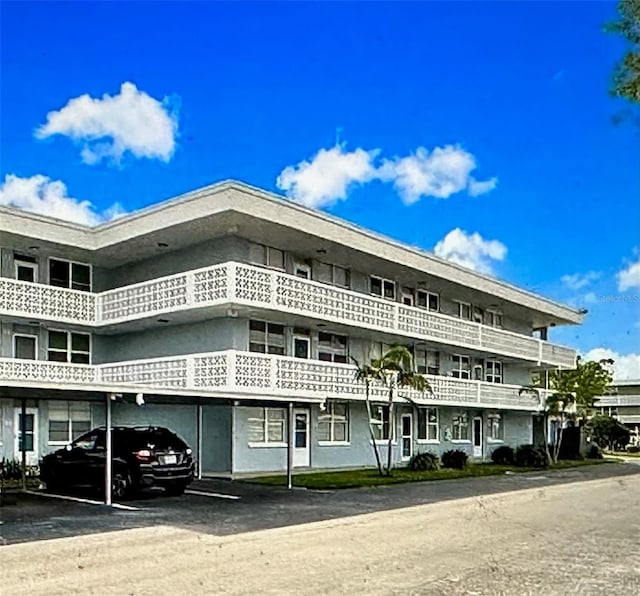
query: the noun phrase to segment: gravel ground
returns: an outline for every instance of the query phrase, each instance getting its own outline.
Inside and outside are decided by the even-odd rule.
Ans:
[[[640,594],[640,475],[552,486],[462,499],[222,537],[196,531],[161,526],[3,546],[0,559],[1,594],[250,594],[426,594],[481,595]]]

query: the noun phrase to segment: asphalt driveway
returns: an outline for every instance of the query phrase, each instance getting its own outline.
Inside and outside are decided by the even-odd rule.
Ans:
[[[607,478],[619,478],[622,483],[625,476],[640,474],[640,464],[619,463],[583,467],[558,471],[546,471],[498,476],[394,485],[382,487],[333,491],[292,490],[244,482],[208,479],[194,482],[186,494],[180,497],[166,497],[162,491],[148,493],[125,504],[125,508],[110,508],[103,505],[59,499],[36,493],[17,495],[17,504],[0,507],[0,544],[6,544],[161,525],[196,531],[220,536],[395,509],[468,497]]]

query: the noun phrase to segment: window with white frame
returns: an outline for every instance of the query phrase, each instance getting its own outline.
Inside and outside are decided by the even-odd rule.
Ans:
[[[306,279],[311,279],[311,267],[305,262],[294,262],[293,271],[294,275],[301,278]]]
[[[469,356],[463,355],[452,355],[453,367],[451,374],[453,377],[461,379],[470,379],[470,360]]]
[[[49,258],[49,284],[55,286],[68,288],[85,291],[91,291],[91,265],[65,260]]]
[[[37,261],[33,256],[14,254],[14,259],[15,277],[17,280],[29,282],[37,282],[37,276],[38,268]]]
[[[349,439],[349,408],[347,402],[340,402],[331,401],[327,402],[325,411],[321,411],[318,418],[318,424],[317,437],[319,442],[347,442]]]
[[[462,319],[469,320],[471,319],[471,305],[465,302],[461,302],[457,301],[458,309],[457,316]]]
[[[48,440],[49,444],[67,444],[91,429],[91,417],[90,404],[81,402],[57,401],[49,401],[49,417]]]
[[[433,312],[439,312],[439,295],[435,293],[429,292],[425,290],[416,290],[416,305],[421,308],[426,309]]]
[[[324,361],[342,363],[346,363],[348,355],[348,340],[347,336],[329,333],[321,332],[319,334],[318,351],[318,358]]]
[[[389,414],[389,405],[374,405],[372,408],[372,417],[371,422],[374,433],[374,437],[376,441],[388,440],[390,431]]]
[[[13,358],[34,360],[37,359],[37,336],[24,334],[14,334],[13,339]]]
[[[466,441],[470,440],[469,416],[467,411],[458,411],[454,413],[452,420],[452,441]]]
[[[349,287],[349,271],[345,268],[335,265],[321,262],[317,262],[314,267],[315,279],[320,282],[342,287],[347,288]]]
[[[490,412],[487,418],[487,422],[488,426],[487,433],[488,440],[493,441],[504,441],[504,426],[503,417],[500,413],[494,412]]]
[[[248,439],[250,443],[284,443],[286,435],[286,423],[285,410],[281,408],[257,407],[252,407],[248,409]]]
[[[488,360],[485,363],[485,381],[489,382],[498,383],[503,383],[503,376],[502,363],[498,361]]]
[[[256,352],[283,355],[285,354],[285,346],[284,325],[269,323],[262,321],[251,320],[249,324],[250,330],[250,338],[249,351]]]
[[[419,408],[418,413],[418,440],[437,442],[439,439],[439,423],[438,408]]]
[[[485,324],[498,328],[502,328],[503,324],[503,317],[501,312],[490,310],[485,311]]]
[[[440,355],[438,351],[429,350],[417,348],[415,349],[414,360],[416,371],[421,374],[425,374],[436,375],[440,374]]]
[[[67,362],[86,364],[90,363],[90,334],[58,330],[49,330],[48,335],[48,361]]]
[[[370,360],[380,359],[392,346],[389,344],[378,342],[373,342],[370,346],[369,352],[370,356]]]
[[[484,319],[484,313],[483,309],[479,307],[474,305],[472,308],[472,320],[475,322],[479,323],[483,323]]]
[[[250,243],[249,248],[249,261],[254,264],[261,265],[271,268],[282,270],[285,270],[284,253],[282,250],[256,243]]]
[[[387,279],[372,275],[370,278],[370,293],[387,299],[395,300],[396,294],[396,289],[395,282]]]
[[[412,288],[404,287],[401,290],[401,302],[405,305],[410,306],[414,306],[415,298],[414,299],[415,293]]]

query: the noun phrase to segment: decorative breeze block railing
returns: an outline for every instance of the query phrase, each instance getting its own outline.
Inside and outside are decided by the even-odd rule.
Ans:
[[[197,395],[221,392],[225,394],[255,394],[263,397],[328,399],[365,399],[365,382],[357,380],[355,366],[264,354],[228,350],[219,352],[123,362],[99,365],[82,365],[43,361],[0,359],[0,378],[27,386],[32,383],[55,383],[95,390],[97,386],[119,389],[140,387],[149,390],[192,392]],[[399,388],[399,394],[419,403],[519,409],[533,411],[538,409],[539,399],[537,395],[526,394],[520,395],[518,386],[487,383],[450,377],[426,375],[432,390],[422,393],[404,388]],[[370,385],[370,398],[376,401],[387,401],[387,387],[373,381]]]
[[[97,317],[97,294],[68,289],[49,285],[37,284],[6,278],[0,277],[0,311],[4,314],[26,317],[41,318],[67,322],[77,324],[94,325]]]
[[[394,302],[290,275],[278,271],[232,262],[222,264],[143,282],[95,294],[0,278],[0,312],[18,316],[49,319],[90,326],[110,325],[182,310],[220,305],[243,305],[280,311],[338,323],[402,335],[412,339],[424,340],[483,350],[494,354],[515,357],[556,366],[574,367],[576,354],[574,350],[508,331]]]

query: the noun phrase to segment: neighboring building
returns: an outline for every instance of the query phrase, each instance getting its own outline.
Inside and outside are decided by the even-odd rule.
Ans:
[[[391,424],[382,388],[373,389],[375,426],[384,458],[388,433],[395,433],[393,461],[404,462],[415,452],[462,448],[472,457],[485,459],[496,445],[531,443],[539,405],[537,397],[519,393],[520,386],[530,382],[532,370],[575,367],[576,351],[546,341],[550,326],[581,323],[582,313],[494,278],[486,276],[263,191],[235,182],[222,182],[93,228],[0,207],[0,456],[12,458],[19,456],[21,407],[26,406],[26,442],[30,463],[93,426],[103,425],[108,394],[122,394],[113,404],[113,424],[155,424],[171,427],[196,448],[202,474],[230,474],[282,470],[286,467],[288,404],[293,404],[293,466],[316,468],[374,465],[364,402],[364,385],[355,381],[351,358],[367,363],[397,341],[411,347],[418,372],[426,374],[434,393],[410,395],[419,408],[401,400]],[[138,392],[144,393],[145,405],[135,405]]]
[[[640,378],[635,380],[613,381],[611,388],[611,394],[609,395],[600,397],[597,404],[599,413],[615,417],[631,431],[631,439],[630,443],[636,445],[640,444]]]

